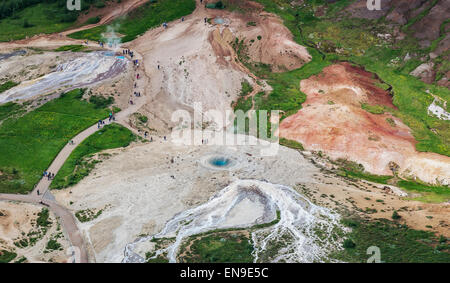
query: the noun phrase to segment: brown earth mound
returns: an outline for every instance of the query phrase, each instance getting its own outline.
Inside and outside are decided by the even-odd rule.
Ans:
[[[226,19],[227,25],[235,38],[239,38],[239,40],[244,40],[245,50],[243,50],[252,62],[259,62],[265,64],[271,65],[273,71],[278,72],[296,69],[311,61],[311,56],[305,47],[298,44],[294,41],[291,32],[283,25],[283,21],[276,15],[264,12],[255,5],[255,9],[250,9],[245,13],[230,12],[222,10],[207,10],[208,16],[212,19],[219,17]],[[251,6],[251,2],[244,2]]]
[[[289,139],[299,141],[309,150],[323,151],[333,159],[344,158],[361,163],[366,170],[375,174],[390,175],[389,163],[394,162],[400,166],[400,174],[416,176],[425,181],[432,183],[439,181],[445,183],[450,182],[450,158],[430,153],[418,153],[415,149],[416,142],[409,129],[402,121],[388,113],[380,114],[372,114],[363,109],[361,103],[394,107],[389,93],[375,86],[376,81],[370,73],[346,63],[341,63],[325,68],[321,74],[302,81],[300,85],[301,91],[307,94],[307,99],[303,108],[293,115],[283,120],[280,126],[280,135]]]

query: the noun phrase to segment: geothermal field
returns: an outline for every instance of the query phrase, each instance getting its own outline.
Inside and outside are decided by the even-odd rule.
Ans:
[[[263,263],[368,262],[368,248],[380,248],[383,262],[450,262],[450,116],[447,104],[449,97],[449,1],[384,1],[383,9],[372,12],[365,10],[366,1],[213,1],[175,0],[144,1],[105,1],[105,6],[92,4],[69,21],[55,24],[49,16],[46,28],[31,20],[16,27],[17,32],[6,33],[6,26],[13,30],[14,19],[49,3],[26,7],[14,16],[1,10],[0,57],[0,262],[181,263]]]

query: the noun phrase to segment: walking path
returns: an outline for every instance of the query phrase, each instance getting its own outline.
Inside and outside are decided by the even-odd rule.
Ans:
[[[49,190],[52,180],[43,176],[31,193],[27,195],[7,194],[0,194],[0,200],[27,202],[47,206],[58,218],[65,232],[66,232],[75,254],[74,255],[73,262],[88,263],[88,256],[84,241],[72,212],[57,203]],[[114,122],[120,123],[134,132],[136,132],[126,121],[130,115],[137,111],[148,102],[148,98],[145,94],[145,86],[149,84],[149,79],[146,75],[143,69],[143,63],[135,71],[141,75],[137,85],[133,90],[144,94],[140,97],[132,97],[133,104],[129,106],[115,115],[116,120]],[[96,123],[80,133],[72,139],[74,144],[68,143],[59,153],[46,171],[56,175],[74,149],[82,142],[100,129]],[[133,59],[137,59],[142,63],[142,56],[136,52]],[[104,119],[105,124],[110,124],[109,119]]]
[[[31,193],[27,195],[5,194],[0,194],[0,200],[25,202],[47,206],[59,219],[61,225],[66,233],[73,248],[77,254],[73,262],[88,263],[88,254],[85,246],[83,237],[77,225],[77,222],[72,212],[67,209],[56,202],[49,189],[51,182],[47,177],[43,177],[38,183]],[[147,103],[151,103],[151,97],[146,94],[145,87],[150,85],[150,79],[144,68],[144,61],[142,56],[134,49],[134,55],[133,59],[138,59],[140,63],[136,70],[135,74],[139,73],[140,77],[137,81],[137,87],[131,91],[133,104],[128,104],[128,107],[115,115],[115,123],[121,124],[129,129],[134,133],[141,134],[127,122],[129,116],[137,111]],[[76,136],[72,138],[73,144],[67,144],[59,153],[46,171],[56,175],[72,152],[77,146],[87,138],[99,130],[96,124],[84,130]],[[87,29],[90,26],[85,26],[78,29],[64,32],[61,36],[61,40],[57,41],[60,46],[63,43],[79,41],[64,36],[75,31]],[[140,5],[146,1],[139,0],[131,2],[134,3],[125,9],[127,10]],[[29,45],[29,40],[17,42],[18,46]],[[154,75],[158,78],[155,82],[159,82],[163,72],[155,72]],[[134,97],[132,94],[134,91],[141,92],[142,97]],[[44,40],[41,44],[51,44],[51,40],[49,41]],[[151,88],[159,88],[161,87],[158,83]],[[110,124],[109,119],[105,119],[105,124]],[[199,5],[197,5],[195,13],[199,11]],[[33,40],[39,41],[39,37]],[[100,25],[101,23],[95,24]]]

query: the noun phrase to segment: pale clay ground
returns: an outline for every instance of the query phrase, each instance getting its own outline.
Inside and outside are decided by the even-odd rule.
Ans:
[[[25,248],[19,248],[14,245],[14,240],[16,239],[23,238],[22,233],[26,234],[32,230],[34,225],[31,223],[36,221],[37,217],[37,213],[41,211],[42,207],[37,205],[26,203],[3,201],[0,201],[0,212],[4,215],[0,217],[0,250],[13,250],[18,255],[13,261],[17,260],[24,256],[26,257],[28,262],[65,262],[70,258],[66,253],[70,244],[67,239],[62,229],[57,232],[57,221],[53,213],[51,211],[49,219],[52,223],[46,234],[33,246],[29,246]],[[43,252],[49,240],[60,231],[63,232],[63,237],[57,240],[62,246],[63,250],[59,251],[52,251],[48,253]]]

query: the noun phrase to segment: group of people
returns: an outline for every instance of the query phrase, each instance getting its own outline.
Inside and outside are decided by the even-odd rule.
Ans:
[[[114,112],[110,112],[109,115],[109,122],[110,122],[112,121],[110,120],[115,121],[115,119]]]
[[[98,129],[102,127],[102,125],[106,124],[105,123],[105,121],[100,120],[99,119],[97,123]]]
[[[47,177],[48,180],[53,180],[55,176],[55,174],[50,172],[44,171],[43,173],[43,177]]]
[[[134,52],[129,49],[123,49],[123,55],[130,55],[131,58],[133,58],[134,54]]]

